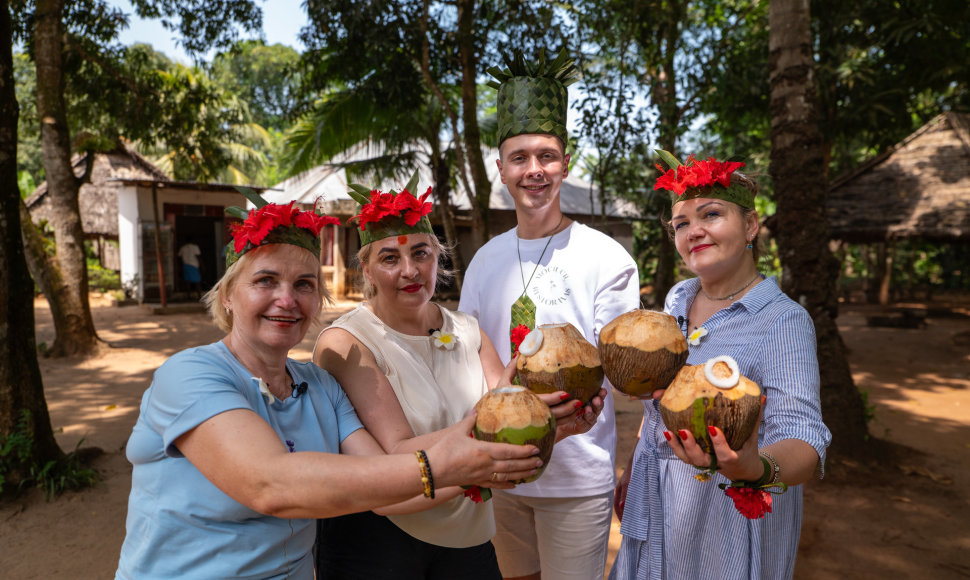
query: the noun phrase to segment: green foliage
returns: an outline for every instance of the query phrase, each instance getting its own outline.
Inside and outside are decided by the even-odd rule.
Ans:
[[[185,50],[190,54],[201,55],[211,50],[227,48],[239,40],[240,30],[255,32],[262,29],[262,9],[253,0],[131,0],[131,4],[140,17],[152,19],[160,19],[166,29],[178,32]]]
[[[17,180],[21,199],[24,199],[30,195],[36,188],[35,181],[29,172],[25,171],[18,171]]]
[[[970,4],[956,0],[864,0],[856,2],[837,0],[813,0],[811,8],[816,54],[817,107],[826,153],[830,155],[829,175],[837,176],[899,141],[942,110],[970,110]],[[746,20],[724,30],[732,39],[719,65],[706,70],[714,79],[714,88],[702,95],[701,109],[711,117],[706,139],[727,154],[749,155],[754,152],[768,152],[770,115],[768,81],[769,62],[767,18],[767,2],[757,3]]]
[[[93,243],[89,242],[85,242],[85,252],[89,286],[90,289],[105,293],[116,290],[121,290],[120,275],[117,271],[103,268],[100,263]],[[106,243],[115,243],[110,241]]]
[[[21,174],[29,175],[33,183],[39,183],[43,180],[44,172],[41,159],[39,126],[36,109],[36,83],[34,66],[29,56],[25,52],[14,53],[14,72],[15,92],[19,107],[17,157],[18,181]],[[20,187],[22,196],[30,195],[34,188],[24,194],[24,188]]]
[[[0,435],[0,494],[10,493],[8,478],[17,476],[17,490],[33,485],[43,490],[49,499],[67,490],[83,489],[93,484],[98,478],[97,471],[81,466],[77,452],[81,441],[76,449],[59,460],[51,460],[41,464],[33,459],[34,438],[31,429],[31,412],[24,408],[13,432],[8,435]]]
[[[288,126],[297,104],[297,93],[301,80],[299,65],[301,55],[292,48],[279,44],[268,46],[261,40],[247,40],[234,45],[227,51],[216,55],[209,67],[209,74],[215,84],[247,103],[253,122],[269,130],[281,131]]]
[[[859,392],[863,403],[864,409],[864,413],[865,421],[867,424],[873,421],[875,418],[876,405],[869,402],[869,391],[859,389]]]
[[[96,290],[105,293],[116,290],[121,291],[120,274],[113,270],[103,268],[96,263],[94,264],[89,263],[88,266],[89,289]]]

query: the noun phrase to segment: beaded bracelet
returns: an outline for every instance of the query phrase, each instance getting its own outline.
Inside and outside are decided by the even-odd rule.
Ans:
[[[728,484],[722,483],[718,484],[719,488],[725,491],[726,495],[734,501],[735,507],[744,517],[751,519],[758,519],[771,512],[772,500],[771,495],[783,493],[787,490],[787,485],[779,480],[779,466],[772,456],[768,452],[759,451],[759,456],[764,468],[763,475],[756,481],[732,481]]]
[[[759,451],[759,455],[763,462],[765,462],[765,474],[763,477],[765,484],[777,484],[780,480],[780,468],[777,462],[772,455],[764,451]]]
[[[423,491],[424,496],[429,499],[434,499],[435,495],[434,483],[429,461],[424,450],[416,450],[415,454],[418,460],[421,471],[421,480],[424,488]]]

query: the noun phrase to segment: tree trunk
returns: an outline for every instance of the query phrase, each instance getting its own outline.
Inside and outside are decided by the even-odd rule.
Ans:
[[[57,326],[59,332],[49,352],[50,356],[91,355],[97,351],[99,344],[88,301],[88,283],[78,198],[80,184],[72,169],[70,139],[64,97],[62,0],[36,0],[35,45],[37,104],[41,135],[42,156],[51,204],[51,219],[55,235],[57,261],[63,282],[46,297],[50,303],[59,302],[64,318]]]
[[[658,35],[655,39],[651,38],[641,39],[641,45],[654,42],[662,47],[662,61],[659,71],[651,76],[653,80],[650,89],[651,99],[658,109],[660,117],[658,121],[659,131],[658,142],[661,148],[677,156],[677,128],[680,123],[680,113],[677,103],[677,69],[675,65],[675,58],[680,37],[680,24],[687,7],[681,2],[672,2],[667,5],[667,13],[664,17],[668,24],[657,31]],[[653,304],[663,306],[667,294],[674,284],[675,247],[667,234],[666,227],[662,226],[660,235],[657,240],[657,263],[653,281]],[[653,209],[662,220],[670,218],[670,204],[665,191],[661,191],[654,196]]]
[[[437,201],[437,208],[445,233],[446,240],[452,251],[451,261],[454,274],[455,287],[460,293],[465,265],[458,243],[457,230],[455,226],[450,197],[450,168],[446,160],[434,153],[433,165],[435,188],[435,194]]]
[[[891,242],[884,242],[880,244],[880,250],[879,254],[881,266],[881,273],[879,281],[878,303],[882,306],[888,306],[891,300],[891,282],[893,269],[894,255],[894,248]]]
[[[491,183],[487,174],[483,157],[478,120],[477,91],[478,73],[478,62],[475,44],[477,32],[474,28],[475,4],[474,0],[458,0],[458,32],[459,52],[462,74],[461,87],[463,135],[464,146],[471,174],[474,192],[469,192],[470,202],[478,208],[478,212],[473,212],[473,245],[480,248],[490,237],[490,222],[489,218]]]
[[[29,211],[21,199],[19,206],[20,223],[24,250],[30,274],[38,287],[45,297],[58,296],[55,289],[63,287],[63,277],[55,257],[49,255],[45,250],[43,237],[37,227],[32,223]],[[55,336],[63,336],[69,332],[67,325],[68,316],[64,309],[64,301],[47,299],[48,304],[55,327]]]
[[[838,265],[828,248],[829,230],[825,210],[827,195],[821,136],[817,119],[809,4],[810,0],[772,0],[769,9],[770,39],[771,137],[770,174],[775,186],[777,206],[777,231],[773,231],[778,243],[782,267],[782,288],[788,295],[805,307],[814,320],[818,342],[818,357],[821,375],[821,399],[824,419],[833,434],[832,455],[861,456],[868,435],[863,401],[853,382],[846,355],[846,349],[836,326]]]
[[[18,206],[21,202],[17,180],[17,138],[18,108],[14,89],[11,24],[9,3],[5,0],[0,3],[0,213],[3,217],[0,221],[0,439],[13,433],[25,410],[31,414],[27,427],[33,443],[28,462],[43,465],[64,456],[54,437],[44,395],[42,379],[37,360],[34,329],[33,286],[24,256]],[[17,471],[23,466],[12,464],[13,471],[5,474],[6,484],[14,486],[27,474]]]

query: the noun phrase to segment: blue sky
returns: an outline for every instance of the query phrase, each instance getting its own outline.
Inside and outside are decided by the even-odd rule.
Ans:
[[[263,30],[266,42],[270,44],[281,43],[302,52],[304,47],[298,40],[299,31],[307,22],[306,12],[302,5],[306,0],[256,0],[263,7]],[[137,42],[147,43],[174,60],[191,65],[191,58],[175,43],[177,34],[164,29],[159,20],[143,20],[135,16],[129,0],[109,0],[108,3],[119,8],[129,16],[129,28],[121,34],[120,40],[125,46]]]

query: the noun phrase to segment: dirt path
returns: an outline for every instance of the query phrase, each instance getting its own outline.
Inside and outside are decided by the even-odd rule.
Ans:
[[[929,317],[925,329],[874,328],[866,326],[867,307],[846,307],[839,320],[857,385],[866,392],[875,416],[869,431],[874,435],[917,450],[893,466],[830,466],[834,477],[807,486],[804,525],[796,576],[800,580],[839,578],[924,578],[947,579],[970,578],[970,423],[970,343],[960,341],[960,333],[970,333],[970,310],[957,309],[944,317]],[[96,461],[103,479],[93,490],[67,494],[51,502],[33,492],[0,508],[0,576],[8,580],[67,577],[96,579],[113,577],[122,540],[131,470],[122,450],[136,418],[140,397],[157,365],[180,349],[217,340],[221,333],[201,314],[151,315],[138,306],[117,308],[95,301],[94,314],[100,335],[113,346],[96,359],[84,361],[41,360],[46,396],[60,444],[66,451],[78,444],[101,447],[106,453]],[[641,413],[639,403],[618,399],[619,457],[628,457]],[[53,340],[53,330],[45,303],[36,304],[38,343]],[[312,329],[307,338],[293,353],[294,358],[307,359],[317,331]],[[338,303],[325,324],[354,304]],[[619,546],[619,534],[613,533],[611,548]]]

